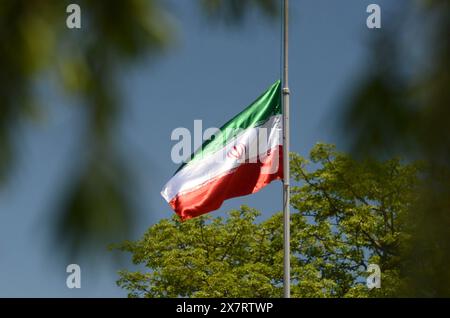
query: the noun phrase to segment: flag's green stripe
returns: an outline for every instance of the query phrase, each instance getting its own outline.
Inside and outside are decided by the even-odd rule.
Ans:
[[[220,128],[220,132],[211,139],[203,143],[201,147],[196,152],[192,154],[189,160],[181,165],[175,173],[175,174],[179,171],[186,165],[198,160],[209,154],[221,149],[231,139],[236,136],[239,132],[248,128],[256,127],[263,123],[272,116],[282,113],[281,100],[281,84],[279,79],[264,93],[259,97],[250,105]]]

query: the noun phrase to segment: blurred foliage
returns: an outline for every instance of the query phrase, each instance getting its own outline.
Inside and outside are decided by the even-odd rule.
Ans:
[[[351,142],[354,154],[361,156],[385,157],[394,154],[400,154],[413,160],[420,159],[425,162],[426,168],[418,199],[409,211],[405,224],[409,227],[411,235],[402,253],[402,271],[406,274],[401,294],[407,296],[450,297],[450,273],[447,268],[450,263],[450,126],[447,122],[450,118],[450,1],[431,0],[414,2],[414,7],[420,12],[414,17],[420,24],[425,37],[415,36],[413,43],[404,44],[401,37],[410,32],[408,23],[393,26],[385,23],[372,47],[373,53],[371,66],[363,75],[359,85],[353,89],[353,94],[344,113],[343,129]],[[420,65],[404,64],[418,48],[421,52]],[[404,2],[403,12],[407,12],[411,2]]]
[[[66,29],[66,6],[74,1],[62,0],[1,0],[0,5],[0,119],[0,183],[4,185],[13,168],[16,154],[13,135],[18,123],[25,119],[32,119],[44,110],[45,101],[38,98],[34,89],[37,81],[50,78],[49,74],[56,74],[57,87],[79,103],[86,115],[86,126],[80,140],[84,154],[76,154],[77,166],[83,166],[77,176],[67,182],[69,186],[61,192],[60,205],[55,223],[58,243],[67,245],[66,251],[73,253],[83,250],[88,246],[97,246],[124,236],[130,230],[135,214],[129,193],[133,185],[127,162],[122,160],[114,139],[114,131],[121,113],[126,111],[118,82],[119,72],[131,64],[160,53],[172,40],[176,33],[169,10],[163,1],[153,0],[78,0],[82,13],[82,31]],[[273,15],[275,0],[261,1],[211,1],[197,1],[203,13],[223,15],[227,19],[242,19],[246,12],[259,7],[264,14]]]
[[[319,143],[310,153],[311,162],[293,153],[291,157],[292,178],[299,184],[292,188],[292,206],[297,211],[292,214],[291,236],[292,270],[292,297],[374,297],[395,295],[400,285],[400,265],[401,243],[407,235],[404,219],[417,191],[420,166],[416,164],[403,164],[397,159],[382,161],[369,160],[358,162],[343,154],[336,152],[333,146]],[[175,216],[170,220],[163,220],[149,228],[140,241],[122,243],[119,249],[132,253],[134,263],[146,266],[146,271],[121,271],[118,285],[128,291],[131,297],[281,297],[283,277],[283,242],[282,213],[277,213],[265,221],[257,222],[258,211],[243,206],[238,210],[230,211],[226,219],[209,215],[182,222]],[[382,272],[382,288],[369,290],[365,284],[366,270],[369,263],[379,264]],[[312,172],[307,171],[311,167],[317,167]]]

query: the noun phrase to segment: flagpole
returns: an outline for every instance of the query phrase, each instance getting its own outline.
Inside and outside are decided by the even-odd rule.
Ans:
[[[283,182],[283,208],[284,230],[283,238],[284,242],[284,262],[283,266],[284,270],[283,281],[283,292],[284,298],[290,298],[290,185],[289,181],[290,177],[289,160],[289,110],[290,92],[288,84],[288,18],[289,0],[284,0],[283,11],[283,80],[282,78],[283,86],[282,90],[283,102],[283,171],[284,175]]]

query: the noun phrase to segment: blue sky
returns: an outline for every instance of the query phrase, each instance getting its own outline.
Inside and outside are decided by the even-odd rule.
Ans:
[[[170,161],[170,151],[175,142],[170,140],[171,131],[179,126],[192,130],[195,118],[203,120],[203,128],[219,127],[258,96],[280,76],[280,22],[271,22],[255,13],[239,28],[212,25],[198,14],[196,5],[185,0],[172,3],[178,29],[178,39],[165,55],[143,61],[123,74],[122,83],[126,108],[117,134],[123,151],[133,164],[134,173],[138,176],[139,190],[135,195],[139,205],[139,224],[131,239],[138,239],[150,225],[173,214],[158,192],[178,167]],[[0,195],[0,297],[122,297],[127,294],[115,285],[118,267],[107,250],[97,255],[98,261],[95,265],[82,259],[69,259],[51,248],[50,228],[51,211],[57,196],[57,189],[63,185],[74,164],[73,156],[83,123],[83,116],[79,109],[60,96],[46,84],[39,89],[48,104],[48,116],[37,124],[22,123],[16,134],[19,155],[11,181]],[[356,0],[291,0],[290,65],[291,111],[291,150],[306,156],[315,143],[321,141],[337,144],[340,149],[346,146],[335,130],[340,104],[348,90],[368,61],[368,44],[378,31],[366,29],[366,6],[374,1]],[[260,209],[267,216],[281,209],[281,183],[275,182],[255,195],[229,200],[213,215],[223,215],[226,211],[244,204]],[[66,278],[65,267],[71,263],[80,263],[82,271],[82,289],[69,291],[65,283]],[[382,7],[383,16],[393,10],[393,1],[375,1]]]

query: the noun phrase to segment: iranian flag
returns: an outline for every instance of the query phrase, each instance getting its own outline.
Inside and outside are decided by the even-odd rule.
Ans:
[[[282,124],[281,87],[280,81],[278,81],[250,105],[220,128],[218,132],[210,139],[205,142],[176,172],[163,189],[161,194],[183,221],[218,209],[226,199],[247,195],[257,192],[272,181],[283,178],[282,157]]]

